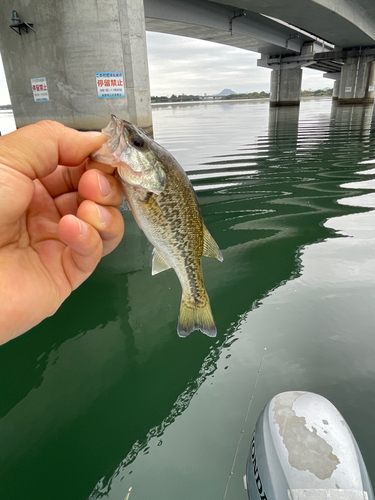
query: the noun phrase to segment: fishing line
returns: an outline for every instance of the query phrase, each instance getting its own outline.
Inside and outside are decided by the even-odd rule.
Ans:
[[[246,423],[248,419],[250,412],[251,406],[254,398],[254,394],[257,386],[261,370],[262,365],[265,355],[267,348],[265,347],[263,351],[263,355],[260,361],[256,378],[254,383],[247,410],[245,417],[240,434],[236,450],[234,456],[231,468],[226,485],[225,491],[223,496],[223,500],[225,500],[228,492],[229,484],[234,472],[234,469],[238,454],[240,446],[245,430]]]

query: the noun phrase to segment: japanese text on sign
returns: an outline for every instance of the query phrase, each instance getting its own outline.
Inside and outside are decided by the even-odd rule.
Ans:
[[[49,101],[49,97],[46,79],[45,77],[40,77],[42,78],[37,78],[31,79],[31,85],[33,93],[34,101],[36,102],[40,102]]]
[[[99,98],[108,98],[125,97],[123,78],[123,72],[95,72],[97,89]]]

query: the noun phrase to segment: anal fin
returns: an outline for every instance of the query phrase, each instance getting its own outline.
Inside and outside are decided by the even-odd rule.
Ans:
[[[152,266],[152,275],[155,275],[166,270],[171,268],[171,267],[160,253],[156,248],[153,249]]]

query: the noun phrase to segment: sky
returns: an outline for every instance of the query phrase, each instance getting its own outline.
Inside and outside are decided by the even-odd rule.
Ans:
[[[192,94],[212,94],[221,92],[224,88],[228,88],[238,93],[269,91],[271,70],[257,66],[256,60],[260,58],[260,54],[220,44],[185,37],[147,32],[147,40],[151,95]],[[303,70],[302,90],[311,89],[315,90],[327,87],[333,87],[333,80],[323,78],[323,72],[307,69]]]
[[[147,40],[151,95],[192,94],[199,95],[219,93],[226,88],[238,93],[269,91],[271,70],[258,67],[256,61],[260,56],[260,54],[232,47],[205,41],[172,35],[148,32]],[[317,89],[333,86],[333,80],[324,79],[321,72],[308,69],[303,70],[302,90]],[[10,103],[2,62],[0,56],[0,105]]]

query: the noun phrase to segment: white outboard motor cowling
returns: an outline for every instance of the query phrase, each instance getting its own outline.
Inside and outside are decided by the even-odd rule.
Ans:
[[[295,391],[277,394],[266,406],[258,418],[252,441],[246,469],[246,481],[249,500],[375,500],[370,480],[361,454],[355,439],[343,417],[329,401],[321,396],[308,392]]]

